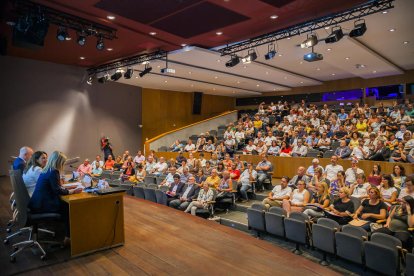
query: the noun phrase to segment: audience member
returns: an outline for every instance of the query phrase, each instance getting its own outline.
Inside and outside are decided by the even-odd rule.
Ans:
[[[213,190],[209,187],[208,183],[204,183],[198,194],[197,200],[190,202],[190,203],[185,211],[187,213],[191,212],[191,214],[195,216],[196,214],[196,210],[200,208],[201,209],[207,209],[209,205],[209,202],[213,200],[214,194]]]
[[[169,206],[183,211],[187,209],[187,208],[190,204],[190,202],[198,197],[200,187],[196,184],[195,177],[191,176],[188,180],[188,183],[183,187],[182,192],[183,193],[179,194],[178,198],[170,201]]]
[[[338,192],[338,197],[334,202],[329,208],[329,211],[333,213],[332,215],[328,213],[327,217],[332,219],[336,221],[341,225],[343,225],[349,223],[352,219],[351,214],[354,213],[354,205],[352,201],[350,199],[350,190],[346,187],[341,187]]]
[[[24,170],[23,176],[23,180],[28,191],[30,197],[31,197],[33,193],[38,179],[43,169],[46,165],[47,161],[47,153],[46,153],[42,151],[36,151],[31,157],[27,164],[27,165]]]
[[[267,210],[273,206],[280,207],[282,207],[283,200],[289,200],[292,190],[288,185],[289,178],[285,176],[283,177],[282,177],[280,181],[281,185],[276,185],[273,189],[269,194],[267,198],[264,199],[262,203],[265,207],[266,211]]]
[[[368,190],[368,199],[362,201],[361,205],[356,211],[353,216],[354,219],[361,219],[366,222],[361,227],[370,232],[370,227],[371,223],[375,223],[377,220],[381,220],[386,218],[387,205],[381,200],[381,193],[377,187],[371,186]]]
[[[25,146],[21,148],[19,152],[19,156],[14,160],[13,165],[13,170],[20,170],[23,176],[23,174],[24,170],[26,166],[26,163],[29,161],[33,154],[33,150],[29,147]]]
[[[247,192],[252,189],[252,185],[253,185],[257,178],[257,173],[255,169],[254,171],[253,165],[252,163],[248,163],[247,167],[240,176],[239,181],[241,185],[240,189],[241,201],[244,202],[248,201],[248,197]]]
[[[283,207],[286,211],[288,215],[293,211],[294,212],[301,212],[303,211],[305,206],[309,203],[310,199],[310,194],[308,190],[306,189],[306,185],[304,181],[299,181],[297,185],[298,188],[293,191],[290,196],[289,199],[283,199],[282,205]]]

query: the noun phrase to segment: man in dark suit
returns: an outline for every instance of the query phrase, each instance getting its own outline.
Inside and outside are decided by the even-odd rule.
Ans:
[[[170,202],[169,206],[183,211],[187,208],[191,201],[197,198],[198,196],[199,191],[199,187],[195,182],[195,177],[191,175],[188,179],[188,183],[186,184],[182,190],[182,193],[179,194],[179,198],[175,199]]]
[[[176,199],[179,199],[179,196],[182,192],[184,185],[185,184],[180,181],[180,175],[178,174],[176,174],[173,176],[174,182],[172,182],[170,188],[169,187],[169,191],[166,192],[167,198],[168,196],[167,200],[168,206],[170,203],[170,202]]]
[[[30,159],[33,154],[33,150],[29,147],[25,146],[20,149],[19,156],[14,161],[13,166],[13,170],[20,170],[23,176],[23,172],[26,166],[26,164]]]
[[[382,140],[378,140],[376,149],[374,150],[368,158],[369,160],[376,161],[388,161],[390,157],[390,149],[384,146],[384,142]]]

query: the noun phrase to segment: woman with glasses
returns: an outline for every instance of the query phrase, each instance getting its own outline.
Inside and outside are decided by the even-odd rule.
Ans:
[[[350,199],[350,191],[348,187],[343,187],[339,189],[338,193],[338,197],[330,207],[329,205],[329,211],[333,214],[327,213],[327,217],[336,221],[341,225],[347,224],[348,222],[352,220],[351,214],[354,212],[354,205],[352,201]]]
[[[370,231],[370,227],[371,223],[375,223],[377,220],[381,220],[386,218],[386,213],[388,208],[386,204],[382,200],[380,192],[378,188],[373,186],[368,189],[368,199],[366,199],[362,202],[360,207],[356,211],[352,217],[356,220],[363,220],[367,222],[361,226],[364,230]]]
[[[288,215],[293,211],[294,212],[301,212],[303,211],[305,206],[309,203],[310,199],[310,194],[308,190],[306,190],[306,185],[304,181],[303,180],[299,180],[297,184],[298,188],[293,191],[290,196],[289,199],[284,199],[282,204],[283,208],[284,209],[285,209]]]

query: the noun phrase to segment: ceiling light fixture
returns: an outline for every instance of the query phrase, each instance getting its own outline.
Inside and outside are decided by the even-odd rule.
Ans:
[[[93,83],[93,76],[89,76],[88,80],[85,82],[89,85],[92,85]]]
[[[408,41],[404,41],[403,44],[406,45],[410,42]]]
[[[216,34],[217,35],[219,36],[223,34],[223,32],[221,31],[217,31]]]
[[[366,24],[364,19],[361,19],[354,22],[354,28],[349,34],[350,37],[359,37],[363,35],[367,30]]]
[[[86,44],[86,34],[83,30],[82,32],[78,34],[78,36],[77,41],[78,45],[83,46]]]
[[[396,29],[394,28],[392,28],[388,30],[391,32],[395,32]]]
[[[145,67],[143,71],[139,73],[139,76],[142,77],[147,74],[151,72],[152,70],[152,68],[149,64],[148,62],[146,65],[145,63]]]
[[[330,35],[325,39],[325,43],[333,43],[337,42],[342,39],[344,35],[341,27],[340,26],[336,26],[332,28],[332,31]]]
[[[135,71],[131,68],[128,68],[126,72],[124,74],[124,78],[127,79],[131,79],[134,72]]]
[[[119,80],[122,76],[122,73],[119,71],[115,72],[111,77],[110,76],[111,80],[115,81]]]
[[[105,75],[99,78],[98,77],[98,82],[100,83],[104,83],[109,79],[109,75],[107,72]]]
[[[273,43],[268,45],[268,52],[264,55],[266,56],[264,56],[266,60],[268,60],[273,59],[276,55],[277,53],[275,49],[275,43],[274,45]]]
[[[249,51],[248,49],[248,53],[243,59],[242,57],[242,61],[244,64],[248,64],[257,59],[257,55],[254,49],[250,49]]]
[[[233,67],[237,65],[238,63],[239,65],[240,60],[238,56],[236,55],[232,55],[230,60],[225,63],[225,66],[228,67]]]
[[[101,51],[102,50],[105,48],[104,41],[103,37],[101,36],[99,36],[97,41],[96,48],[96,49]]]
[[[66,27],[62,27],[62,26],[58,28],[56,38],[60,41],[65,41],[68,36],[68,32]]]
[[[113,48],[107,48],[107,51],[113,51]]]
[[[314,52],[314,48],[312,46],[312,52],[310,53],[305,54],[303,58],[306,61],[311,62],[323,60],[323,55],[318,53]]]
[[[160,72],[163,74],[175,74],[175,69],[171,68],[168,67],[168,54],[166,54],[166,67],[161,69]]]
[[[112,15],[108,15],[107,18],[107,19],[112,20],[114,20],[116,17]]]
[[[82,56],[81,55],[80,59],[83,60],[86,58]]]
[[[308,34],[307,37],[307,39],[300,44],[301,48],[309,48],[315,46],[317,43],[318,45],[318,39],[316,35],[314,34]]]
[[[157,33],[153,31],[148,33],[150,34],[149,35],[153,36],[157,35]]]
[[[270,18],[271,19],[273,20],[278,18],[278,15],[271,15]]]

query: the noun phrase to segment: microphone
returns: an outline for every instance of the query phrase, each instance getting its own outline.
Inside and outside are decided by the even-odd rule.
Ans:
[[[80,158],[81,157],[74,157],[76,158],[67,159],[65,163],[65,165],[71,165],[76,163],[79,162]]]

